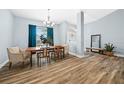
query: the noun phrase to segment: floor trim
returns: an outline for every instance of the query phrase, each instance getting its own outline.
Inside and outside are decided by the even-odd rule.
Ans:
[[[119,57],[124,57],[124,55],[122,54],[114,54]]]
[[[76,56],[76,57],[81,58],[85,57],[85,55],[78,55],[75,53],[69,52],[69,54]]]
[[[69,54],[76,56],[76,53],[70,52],[69,53]]]
[[[6,64],[8,64],[6,63],[10,60],[7,60],[5,61],[0,64],[0,68],[1,68]]]

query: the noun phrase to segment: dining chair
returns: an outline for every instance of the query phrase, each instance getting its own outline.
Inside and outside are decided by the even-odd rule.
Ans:
[[[63,47],[61,46],[55,46],[54,50],[55,54],[54,53],[55,57],[56,60],[56,58],[59,59],[61,58],[62,59],[64,54],[63,53]]]
[[[64,53],[65,55],[69,55],[69,45],[67,44],[62,44],[62,45],[64,48]]]
[[[41,66],[42,62],[42,61],[46,63],[46,64],[49,63],[50,63],[50,59],[49,50],[47,48],[43,48],[41,51],[37,52],[37,66]],[[43,61],[44,58],[45,61]]]
[[[22,49],[18,47],[10,47],[12,48],[7,48],[8,55],[9,61],[9,69],[10,69],[13,63],[22,62],[22,63],[24,67],[24,63],[28,61],[29,59],[30,61],[30,56],[31,56],[30,52],[25,51],[25,49]]]

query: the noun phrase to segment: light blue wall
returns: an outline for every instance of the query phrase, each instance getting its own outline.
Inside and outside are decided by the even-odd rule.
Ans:
[[[64,21],[60,23],[59,26],[59,35],[58,33],[59,36],[60,44],[66,44],[67,42],[67,31],[69,31],[69,27],[68,22]]]
[[[85,28],[85,48],[88,47],[90,47],[90,35],[97,34],[101,34],[101,39],[102,47],[104,47],[104,44],[109,42],[114,44],[117,48],[115,50],[117,54],[119,54],[124,55],[124,10],[118,10],[112,13],[113,14],[108,15],[103,18],[91,23],[85,25],[84,30]]]
[[[14,45],[17,46],[22,47],[23,48],[28,47],[28,29],[29,31],[28,26],[30,24],[31,24],[39,26],[42,26],[41,21],[37,21],[33,20],[20,17],[14,17]],[[54,29],[54,43],[57,44],[59,43],[59,37],[58,32],[59,34],[58,27],[57,25]]]
[[[59,44],[60,42],[60,34],[58,33],[60,33],[59,29],[59,25],[58,24],[53,28],[54,32],[54,44]]]
[[[39,21],[32,20],[20,17],[14,17],[14,45],[16,46],[20,46],[18,47],[24,48],[28,47],[28,42],[29,28],[29,24],[36,25],[40,26],[41,24],[41,22]]]
[[[12,46],[13,44],[13,16],[9,10],[7,10],[1,9],[0,12],[0,65],[5,61],[8,59],[7,52],[7,48]]]

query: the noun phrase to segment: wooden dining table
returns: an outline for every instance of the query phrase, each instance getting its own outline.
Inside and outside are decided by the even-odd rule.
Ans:
[[[37,52],[40,51],[41,51],[46,48],[49,49],[53,49],[57,46],[51,46],[47,47],[30,47],[26,48],[26,51],[31,53],[30,62],[32,68],[32,55]],[[61,46],[61,47],[63,50],[63,57],[65,57],[64,53],[65,49],[64,51],[64,46]]]

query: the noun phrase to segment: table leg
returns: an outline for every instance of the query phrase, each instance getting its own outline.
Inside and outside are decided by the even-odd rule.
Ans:
[[[31,53],[30,62],[32,68],[32,51]]]
[[[63,47],[63,59],[65,56],[65,49]]]

